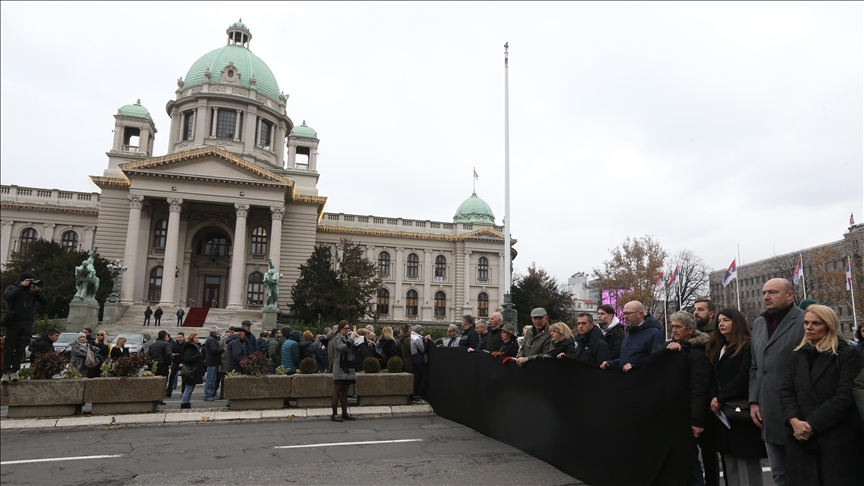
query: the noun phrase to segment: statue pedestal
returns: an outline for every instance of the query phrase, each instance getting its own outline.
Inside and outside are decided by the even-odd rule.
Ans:
[[[118,303],[106,302],[104,306],[103,317],[103,325],[107,325],[116,323],[123,315],[129,306]],[[98,311],[97,314],[98,317]]]
[[[70,308],[69,315],[67,319],[66,332],[80,332],[86,327],[96,330],[99,320],[99,313],[100,307],[98,303],[78,302],[70,302]]]
[[[278,310],[263,310],[262,329],[269,330],[277,327]]]

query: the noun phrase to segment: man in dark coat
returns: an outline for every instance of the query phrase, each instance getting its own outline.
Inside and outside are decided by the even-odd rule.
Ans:
[[[157,339],[149,346],[148,353],[152,361],[151,370],[154,365],[156,368],[154,375],[168,377],[172,361],[172,351],[173,347],[170,341],[170,336],[167,331],[162,330],[158,334]],[[164,401],[160,399],[159,405],[165,405]]]
[[[618,318],[614,316],[615,309],[607,303],[598,307],[598,320],[600,325],[600,329],[610,349],[610,359],[618,359],[620,356],[622,343],[625,336],[625,330]]]
[[[673,339],[667,342],[666,349],[673,351],[683,351],[686,355],[689,366],[689,384],[691,400],[691,427],[693,438],[690,485],[700,485],[704,483],[698,448],[699,438],[704,431],[705,425],[706,413],[709,408],[709,390],[712,380],[712,366],[706,355],[706,348],[709,341],[709,336],[696,330],[694,317],[687,312],[679,311],[670,316],[672,335]]]
[[[752,327],[752,360],[750,373],[749,396],[751,417],[754,423],[762,429],[762,436],[765,443],[775,485],[785,486],[786,466],[786,445],[787,432],[780,399],[780,391],[793,350],[802,341],[804,334],[803,323],[805,312],[794,305],[794,287],[790,281],[780,278],[770,280],[763,285],[763,300],[767,311],[754,321]]]
[[[501,331],[502,333],[503,318],[501,312],[495,312],[490,315],[489,325],[488,340],[483,349],[489,352],[495,352],[500,350],[502,344]]]
[[[628,326],[627,332],[621,346],[621,353],[619,359],[611,359],[601,364],[601,368],[614,367],[621,367],[625,373],[641,362],[651,354],[663,348],[664,340],[659,323],[653,316],[645,316],[643,303],[636,301],[631,301],[624,305],[623,314]]]
[[[161,307],[157,306],[157,308],[153,315],[155,321],[154,326],[160,326],[161,318],[164,312],[162,311]]]
[[[251,330],[252,322],[248,320],[242,320],[241,326],[244,331],[245,336],[243,342],[247,352],[247,356],[254,354],[257,350],[257,344],[256,339],[254,335]]]
[[[183,319],[185,312],[181,307],[177,312],[176,314],[177,318],[177,327],[182,327]]]
[[[166,385],[166,397],[172,397],[172,391],[176,389],[178,376],[180,369],[180,365],[183,361],[182,349],[185,342],[185,334],[181,332],[177,332],[174,342],[169,341],[171,344],[172,353],[171,354],[170,375]]]
[[[580,313],[577,319],[576,331],[574,334],[577,355],[576,359],[580,361],[598,366],[602,363],[610,358],[610,353],[608,344],[599,328],[594,324],[592,316],[586,313]]]
[[[242,373],[242,368],[239,366],[241,361],[248,356],[247,349],[245,345],[245,330],[242,328],[236,328],[233,336],[229,336],[226,341],[228,356],[228,368],[225,373],[229,373],[235,371]]]
[[[413,332],[413,325],[409,324],[405,324],[403,334],[403,338],[401,346],[401,351],[403,363],[403,372],[413,374],[414,368],[411,356],[411,332]]]
[[[487,349],[487,345],[489,337],[488,324],[484,321],[478,321],[475,327],[476,331],[478,335],[479,339],[477,347],[474,351],[482,351]]]
[[[153,313],[153,312],[149,305],[145,308],[144,315],[144,322],[143,326],[149,326],[150,324],[150,320]]]
[[[716,326],[717,305],[707,297],[703,297],[696,300],[693,311],[696,324],[696,330],[707,335],[710,340]],[[720,469],[719,464],[719,457],[712,440],[705,440],[704,437],[700,442],[700,446],[705,474],[705,482],[706,486],[718,486]]]
[[[206,371],[204,393],[204,401],[211,401],[215,400],[216,386],[218,382],[218,371],[224,351],[219,341],[219,335],[220,329],[214,325],[209,328],[209,334],[205,342],[204,349]]]
[[[37,354],[45,352],[53,352],[54,350],[53,343],[56,342],[60,335],[60,331],[52,328],[47,330],[46,332],[39,336],[35,342],[30,345],[31,360],[35,359]]]
[[[459,342],[459,346],[466,349],[477,349],[480,339],[474,324],[474,317],[470,315],[463,316],[461,326],[463,330],[461,338]]]

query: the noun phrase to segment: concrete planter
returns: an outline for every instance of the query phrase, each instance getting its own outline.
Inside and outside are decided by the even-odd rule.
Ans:
[[[297,407],[325,407],[330,406],[334,387],[333,378],[333,374],[311,374],[307,375],[299,374],[293,376],[292,392],[291,397],[297,399]]]
[[[84,402],[92,404],[92,415],[107,414],[145,413],[155,411],[158,403],[165,395],[167,378],[159,376],[151,377],[128,377],[96,378],[84,380]]]
[[[8,406],[8,418],[67,416],[79,413],[84,403],[85,379],[41,379],[39,380],[24,380],[12,383],[4,384],[0,388],[0,406]]]
[[[292,377],[284,375],[267,375],[262,377],[248,376],[241,376],[225,377],[224,384],[224,397],[231,401],[230,408],[234,410],[249,410],[278,409],[283,407],[284,400],[288,399],[291,395],[292,387]]]
[[[354,390],[358,398],[358,406],[406,405],[410,396],[413,392],[413,375],[408,373],[389,373],[367,374],[357,374]]]

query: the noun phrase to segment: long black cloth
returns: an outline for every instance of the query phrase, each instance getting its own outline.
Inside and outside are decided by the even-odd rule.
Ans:
[[[656,353],[625,374],[619,370],[602,370],[596,366],[568,359],[544,359],[532,361],[520,369],[513,360],[502,366],[502,358],[494,358],[488,353],[470,353],[458,348],[432,347],[429,351],[428,367],[429,371],[428,396],[435,413],[523,451],[586,483],[594,485],[676,485],[688,483],[693,449],[693,438],[691,428],[687,361],[683,353],[667,351]]]

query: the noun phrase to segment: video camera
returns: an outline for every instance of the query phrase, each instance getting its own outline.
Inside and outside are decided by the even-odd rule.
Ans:
[[[39,279],[31,279],[30,281],[30,285],[34,285],[38,287],[42,287],[43,285],[43,280]]]

